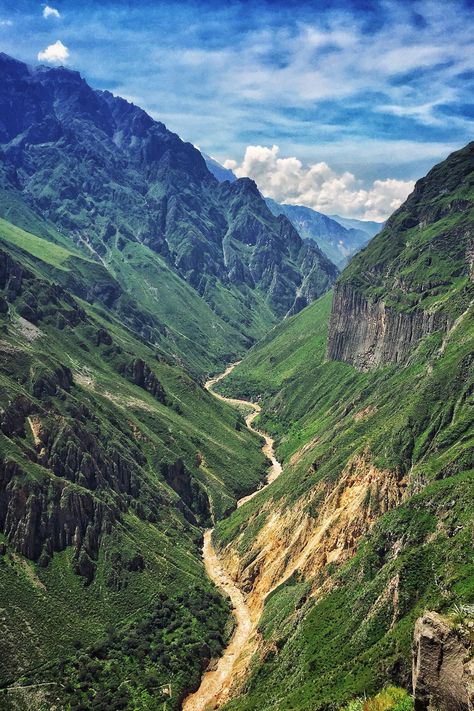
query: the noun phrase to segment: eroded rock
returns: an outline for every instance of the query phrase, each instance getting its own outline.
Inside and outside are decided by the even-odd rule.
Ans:
[[[415,701],[415,711],[472,711],[474,707],[474,660],[470,658],[472,651],[472,643],[466,630],[456,628],[453,623],[434,612],[429,612],[416,621],[413,645],[413,690]]]

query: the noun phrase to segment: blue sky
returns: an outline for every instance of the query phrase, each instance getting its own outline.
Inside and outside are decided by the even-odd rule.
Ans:
[[[33,64],[39,55],[79,70],[93,87],[107,88],[139,104],[177,133],[237,171],[254,177],[262,190],[278,199],[306,204],[329,212],[341,202],[341,212],[382,219],[430,166],[472,139],[474,119],[473,80],[474,6],[462,0],[448,1],[277,2],[244,1],[232,2],[148,2],[51,0],[45,13],[45,4],[24,0],[0,1],[0,49]]]

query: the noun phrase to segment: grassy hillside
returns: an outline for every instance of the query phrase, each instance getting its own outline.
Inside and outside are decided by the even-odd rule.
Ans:
[[[48,708],[59,699],[60,708],[156,708],[164,684],[172,683],[173,695],[170,708],[176,708],[183,693],[196,685],[208,659],[218,654],[229,631],[227,606],[206,578],[200,558],[201,528],[234,507],[236,498],[255,487],[264,474],[265,464],[258,439],[247,431],[235,410],[216,400],[165,354],[126,328],[115,313],[102,304],[78,299],[62,286],[70,276],[79,281],[78,260],[87,274],[89,262],[64,248],[1,221],[0,226],[0,530],[0,593],[3,611],[0,663],[0,687],[31,683],[29,692],[13,691],[1,697],[2,708]]]
[[[115,312],[120,319],[170,356],[198,375],[218,371],[233,358],[241,354],[277,320],[262,298],[250,293],[247,301],[239,291],[230,287],[224,289],[215,284],[215,293],[211,305],[171,269],[162,257],[140,242],[130,242],[122,250],[111,250],[106,259],[99,260],[97,254],[83,245],[81,249],[33,211],[15,193],[4,191],[0,196],[0,214],[11,218],[0,220],[0,235],[2,239],[22,250],[30,265],[34,264],[33,256],[48,265],[48,275],[87,301],[104,305]],[[255,298],[259,299],[259,307],[255,308]]]
[[[386,512],[373,487],[367,486],[362,508],[373,524],[363,535],[352,529],[357,545],[334,563],[318,565],[313,560],[313,569],[272,580],[276,587],[267,598],[259,627],[264,652],[255,659],[245,696],[227,705],[229,709],[273,708],[277,701],[280,709],[323,709],[362,693],[375,691],[390,679],[409,686],[411,665],[411,637],[414,620],[426,608],[448,609],[458,601],[474,601],[472,552],[473,468],[474,438],[470,394],[473,385],[472,356],[474,341],[471,310],[447,339],[440,355],[441,337],[432,337],[424,343],[415,362],[404,370],[391,365],[374,373],[358,373],[347,364],[324,361],[330,298],[330,294],[278,328],[243,361],[220,389],[238,396],[256,397],[262,392],[264,411],[259,424],[277,437],[279,457],[285,462],[284,472],[273,485],[216,527],[219,544],[237,550],[244,568],[261,552],[254,539],[268,540],[267,526],[277,511],[282,521],[281,537],[285,538],[285,517],[290,517],[289,536],[302,515],[309,519],[309,530],[316,536],[321,525],[319,515],[329,493],[354,457],[367,455],[366,467],[393,473],[402,493],[399,504]],[[300,555],[311,542],[311,535],[302,547],[288,545],[287,557]],[[349,533],[354,521],[346,520]]]
[[[403,261],[406,266],[405,303],[430,301],[434,288],[452,316],[405,340],[403,359],[361,372],[347,362],[327,360],[332,294],[327,294],[305,310],[274,328],[219,387],[226,394],[260,400],[263,408],[258,424],[276,437],[278,455],[284,464],[283,474],[271,486],[217,525],[216,538],[226,559],[247,589],[252,607],[264,606],[258,627],[259,644],[243,694],[225,707],[233,710],[270,709],[317,710],[337,709],[354,697],[373,694],[390,682],[411,688],[411,641],[415,619],[426,609],[449,611],[456,603],[474,602],[472,541],[474,498],[474,429],[473,425],[474,347],[472,283],[469,279],[469,255],[464,248],[471,212],[471,198],[455,205],[450,230],[438,210],[439,202],[456,189],[447,170],[448,189],[443,192],[439,170],[435,169],[436,199],[426,208],[434,214],[432,227],[422,225],[416,232],[433,258],[429,281],[411,244],[413,197],[398,211],[405,221],[405,232],[393,217],[394,235],[386,228],[340,277],[356,291],[372,268],[381,277],[367,286],[373,304],[382,299],[388,304]],[[349,309],[340,315],[341,336],[362,326],[366,311],[360,311],[358,324]],[[430,192],[429,180],[422,184],[424,197]],[[392,241],[405,244],[401,252]]]

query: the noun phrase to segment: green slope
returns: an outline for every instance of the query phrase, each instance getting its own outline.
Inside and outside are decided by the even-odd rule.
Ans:
[[[2,84],[0,111],[15,119],[6,121],[0,135],[0,216],[27,231],[63,246],[68,238],[77,250],[101,265],[131,302],[130,308],[148,315],[138,332],[184,362],[197,375],[218,371],[229,359],[238,357],[289,311],[295,312],[330,288],[339,271],[313,243],[304,242],[288,220],[271,214],[253,181],[246,179],[221,184],[212,176],[198,150],[132,104],[106,91],[93,91],[78,73],[66,68],[51,68],[46,72],[0,53]],[[98,291],[96,298],[108,299],[109,291]],[[121,315],[130,318],[130,309],[123,307]]]
[[[278,438],[278,456],[286,462],[282,476],[270,488],[217,526],[218,539],[223,546],[234,541],[243,560],[252,548],[252,537],[264,527],[271,510],[287,511],[308,500],[320,481],[334,482],[353,455],[369,449],[376,466],[409,478],[409,497],[404,504],[385,514],[361,541],[356,554],[349,562],[323,569],[322,579],[330,579],[335,591],[307,601],[307,591],[316,581],[295,575],[268,598],[259,628],[265,640],[275,643],[279,653],[256,665],[246,688],[246,697],[229,704],[228,709],[273,708],[278,698],[281,709],[324,709],[329,702],[342,703],[353,695],[376,691],[390,679],[410,687],[411,639],[414,620],[425,608],[447,610],[457,602],[474,601],[471,529],[474,492],[472,404],[468,395],[474,381],[471,360],[474,343],[471,310],[447,340],[442,356],[437,356],[442,337],[429,339],[416,362],[404,370],[392,366],[370,374],[360,374],[344,363],[324,362],[330,295],[275,330],[272,338],[255,348],[230,377],[224,390],[240,397],[264,393],[264,413],[259,424]],[[377,601],[397,575],[399,602],[396,611],[389,596],[382,609],[377,610]],[[310,443],[297,465],[291,463],[291,455]],[[250,537],[241,535],[253,521]],[[365,411],[369,413],[360,419],[354,416]],[[315,519],[319,505],[313,503]]]
[[[201,529],[236,505],[236,498],[255,487],[263,476],[265,464],[258,439],[246,430],[235,410],[216,400],[162,351],[152,347],[120,322],[118,315],[100,303],[87,303],[63,288],[70,274],[79,281],[78,262],[86,275],[99,266],[57,245],[0,221],[0,524],[0,593],[3,611],[0,663],[0,687],[30,681],[31,691],[2,694],[2,708],[48,708],[55,702],[62,708],[157,708],[162,684],[173,683],[172,708],[177,708],[182,695],[196,684],[209,658],[218,654],[227,635],[228,608],[207,580],[200,558]],[[65,685],[45,687],[33,685],[57,681],[58,673]],[[75,651],[75,641],[81,640],[81,650]]]
[[[469,302],[469,259],[464,246],[473,212],[465,178],[473,166],[468,160],[456,184],[448,170],[436,168],[383,230],[342,274],[340,283],[390,304],[402,271],[407,281],[402,300],[409,312],[409,304],[430,302],[435,288],[438,308],[445,308],[450,320],[407,342],[404,358],[363,373],[348,363],[327,359],[332,306],[332,293],[278,326],[249,353],[220,387],[225,394],[261,400],[263,412],[258,423],[277,438],[277,454],[285,465],[279,480],[217,526],[217,542],[240,556],[242,579],[258,582],[259,570],[273,576],[273,588],[266,599],[259,626],[260,648],[253,660],[244,695],[226,705],[230,709],[336,709],[355,696],[375,693],[390,681],[411,689],[411,641],[415,619],[426,609],[449,611],[455,604],[474,602],[472,533],[474,502],[474,438],[472,393],[474,385],[474,307]],[[432,224],[416,228],[411,221],[421,194],[427,197],[435,180],[435,198],[421,207],[433,214]],[[349,310],[340,319],[342,335],[361,325]],[[453,215],[442,214],[442,203],[460,189],[463,202],[448,200]],[[428,280],[420,250],[420,244],[433,255]],[[265,543],[273,537],[276,550],[283,540],[281,559],[276,567],[273,549]],[[293,570],[292,561],[301,561]]]
[[[248,297],[232,286],[223,288],[216,279],[207,296],[211,304],[174,272],[158,254],[145,245],[131,241],[121,249],[111,249],[106,259],[99,260],[97,254],[83,246],[83,251],[46,221],[36,214],[18,197],[11,192],[3,191],[0,202],[0,214],[13,218],[14,225],[5,219],[0,222],[0,235],[6,241],[49,265],[49,275],[79,296],[110,308],[128,325],[198,375],[219,371],[226,363],[240,355],[276,321],[275,316],[262,298],[248,290]]]

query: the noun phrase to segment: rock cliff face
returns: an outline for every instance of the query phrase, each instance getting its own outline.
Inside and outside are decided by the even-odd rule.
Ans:
[[[360,541],[380,516],[400,503],[404,498],[405,483],[392,471],[379,469],[374,465],[370,451],[365,451],[347,463],[337,484],[321,483],[312,490],[305,499],[283,511],[279,508],[260,510],[265,512],[267,519],[244,557],[237,556],[235,543],[223,551],[229,569],[248,596],[249,607],[258,615],[271,592],[297,574],[316,581],[318,573],[328,564],[339,565],[355,555]],[[312,594],[316,594],[319,583],[315,582]]]
[[[74,546],[76,571],[89,582],[93,579],[95,567],[94,562],[98,556],[100,536],[104,526],[108,526],[119,517],[119,511],[110,506],[106,507],[88,492],[76,490],[65,481],[51,479],[48,484],[31,481],[14,461],[0,461],[0,529],[7,537],[10,545],[14,550],[31,560],[39,561],[41,565],[47,565],[54,552],[63,550],[68,546]]]
[[[472,641],[467,631],[456,630],[446,619],[433,612],[429,612],[416,621],[413,646],[413,690],[415,701],[415,711],[472,711],[474,707],[474,661],[472,657]]]
[[[186,468],[182,460],[178,459],[175,463],[162,464],[161,471],[165,480],[179,496],[183,505],[181,509],[188,520],[193,523],[199,522],[206,525],[210,523],[211,517],[209,499],[205,490]]]
[[[404,362],[424,337],[435,332],[445,333],[469,305],[473,298],[472,265],[472,185],[474,181],[474,144],[470,144],[437,166],[415,186],[415,190],[402,207],[391,217],[383,231],[361,252],[355,257],[336,284],[329,330],[328,359],[346,361],[361,370],[370,370],[386,363]]]
[[[435,331],[446,331],[450,324],[449,316],[441,312],[428,312],[420,310],[409,313],[398,312],[394,309],[387,306],[384,301],[367,298],[359,291],[350,285],[342,282],[335,287],[328,346],[328,359],[350,363],[360,370],[368,370],[390,362],[403,362],[411,349],[417,345],[427,335]]]

